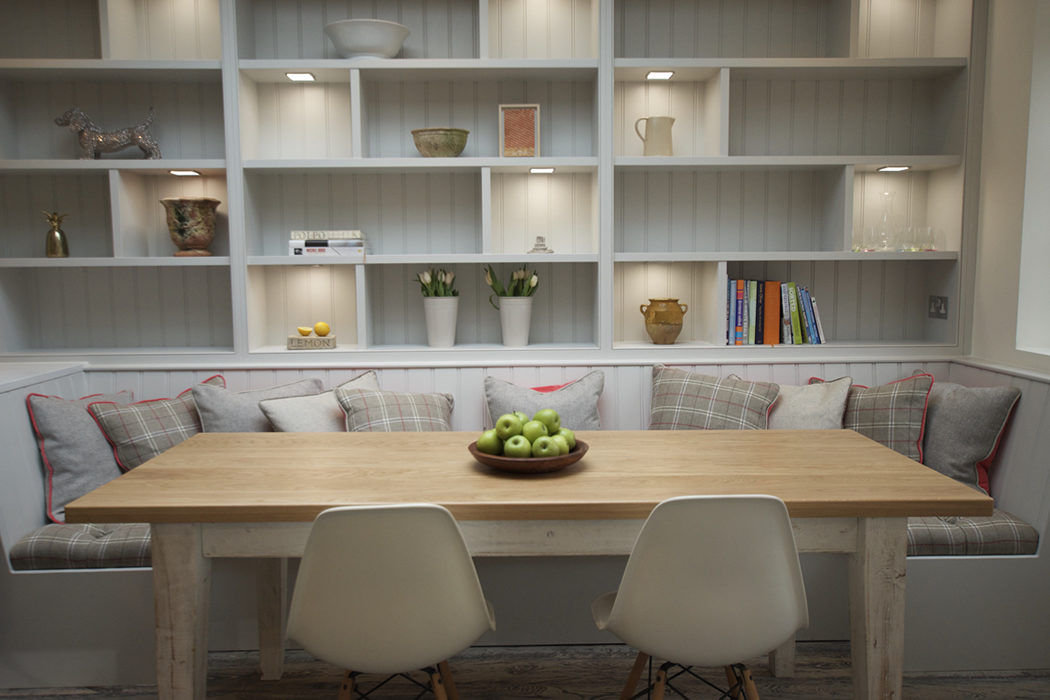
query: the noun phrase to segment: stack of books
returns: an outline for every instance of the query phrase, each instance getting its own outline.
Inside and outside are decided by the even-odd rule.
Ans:
[[[727,326],[727,345],[822,344],[826,341],[816,301],[810,294],[808,289],[789,282],[729,279],[728,283]]]
[[[293,230],[290,235],[289,246],[289,254],[295,256],[337,256],[354,258],[359,262],[364,263],[367,247],[367,240],[360,230]]]

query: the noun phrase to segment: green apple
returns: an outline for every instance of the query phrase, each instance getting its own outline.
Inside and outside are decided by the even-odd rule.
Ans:
[[[528,415],[520,411],[514,411],[513,414],[519,418],[523,424],[529,421]]]
[[[518,458],[527,458],[532,456],[532,447],[529,441],[522,435],[518,434],[511,437],[504,442],[503,449],[504,456]]]
[[[534,443],[538,437],[547,437],[549,433],[546,425],[541,422],[533,420],[526,423],[522,426],[521,433],[530,443]]]
[[[566,439],[563,435],[556,434],[549,437],[558,445],[561,455],[569,454],[570,448]]]
[[[513,414],[504,414],[497,419],[494,428],[498,438],[505,441],[514,436],[522,433],[523,422]]]
[[[555,434],[561,436],[567,441],[570,451],[574,448],[576,444],[575,436],[573,431],[567,428],[562,428]]]
[[[559,446],[551,437],[546,436],[542,436],[533,441],[531,452],[533,457],[542,457],[547,458],[560,456],[561,452]]]
[[[499,438],[495,429],[491,429],[483,432],[477,441],[477,449],[481,452],[493,455],[498,455],[502,453],[503,447],[503,440]]]
[[[531,420],[542,422],[547,427],[549,435],[554,435],[561,427],[561,420],[559,414],[553,409],[548,408],[537,411]]]

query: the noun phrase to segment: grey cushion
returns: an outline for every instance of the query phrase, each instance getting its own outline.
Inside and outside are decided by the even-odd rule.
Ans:
[[[266,399],[259,402],[259,407],[276,430],[282,432],[346,432],[346,416],[332,390],[318,394],[303,396]],[[380,391],[376,373],[371,370],[339,386],[340,388]]]
[[[930,392],[927,411],[923,463],[943,474],[989,493],[988,470],[996,453],[1000,438],[1014,406],[1020,397],[1020,390],[1010,386],[983,388],[970,388],[948,382],[935,382]]]
[[[852,382],[851,377],[843,377],[832,381],[802,386],[780,385],[780,391],[771,408],[767,429],[842,429],[846,401]],[[735,374],[729,378],[740,380]]]
[[[1039,535],[1033,527],[1016,516],[996,508],[991,516],[947,517],[913,517],[908,519],[908,555],[960,556],[967,555],[1008,555],[1035,554],[1038,547]]]
[[[769,411],[780,390],[776,383],[750,382],[737,379],[713,377],[656,364],[653,371],[650,430],[724,429],[764,429],[768,427]]]
[[[151,565],[151,551],[150,528],[149,524],[133,523],[115,524],[54,524],[45,526],[24,537],[15,544],[10,553],[12,568],[16,570],[97,568],[138,567],[147,567]]]
[[[455,403],[452,394],[436,393],[422,394],[399,392],[368,391],[356,388],[338,387],[334,393],[346,415],[346,429],[351,432],[400,432],[451,431],[451,413]]]
[[[321,381],[315,378],[311,378],[269,388],[242,392],[233,392],[221,387],[200,384],[193,387],[192,392],[200,416],[203,432],[209,433],[226,432],[269,432],[275,429],[259,406],[260,401],[271,398],[316,395],[323,389]]]
[[[562,426],[571,430],[597,430],[602,428],[597,403],[604,389],[604,372],[596,369],[577,380],[551,391],[540,391],[521,387],[491,376],[486,377],[484,384],[486,402],[493,424],[501,415],[519,411],[531,416],[541,409],[552,408],[559,413]]]
[[[27,395],[27,406],[38,441],[46,472],[46,506],[48,519],[56,523],[65,523],[64,509],[66,504],[108,482],[122,473],[110,445],[94,419],[87,410],[88,404],[97,401],[110,401],[124,406],[134,399],[131,391],[122,391],[115,394],[100,394],[76,400],[68,400],[57,397],[34,394]]]

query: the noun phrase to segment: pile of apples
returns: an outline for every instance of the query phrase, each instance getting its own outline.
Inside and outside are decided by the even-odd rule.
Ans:
[[[484,453],[516,458],[540,457],[547,458],[568,454],[576,445],[574,431],[561,427],[560,415],[553,409],[547,408],[536,412],[531,419],[524,413],[518,411],[500,416],[497,420],[493,429],[484,431],[477,441],[477,449]]]

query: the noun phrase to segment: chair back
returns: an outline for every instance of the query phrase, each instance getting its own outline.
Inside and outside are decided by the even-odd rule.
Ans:
[[[434,665],[468,648],[486,631],[495,627],[492,611],[484,597],[468,548],[450,511],[433,504],[400,505],[332,508],[321,513],[313,524],[303,555],[289,612],[288,634],[317,658],[349,670],[365,673],[401,673]]]
[[[778,647],[800,629],[808,626],[808,609],[798,555],[786,506],[776,496],[696,496],[673,498],[659,504],[649,516],[634,547],[605,627],[626,643],[653,656],[685,665],[718,666],[738,663]]]

